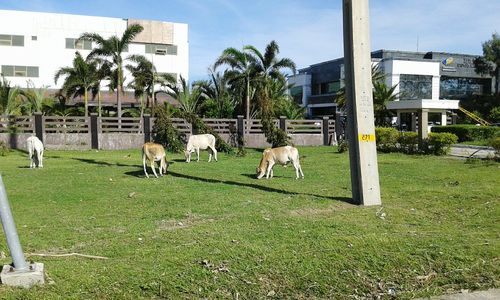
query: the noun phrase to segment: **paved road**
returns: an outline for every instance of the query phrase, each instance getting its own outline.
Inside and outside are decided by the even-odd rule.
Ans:
[[[425,300],[423,299],[432,300],[496,300],[500,299],[500,289],[490,289],[490,290],[471,292],[467,292],[455,294],[436,296],[428,298],[421,298],[415,300]]]
[[[449,155],[453,156],[466,158],[470,157],[477,158],[481,158],[494,157],[495,153],[494,149],[490,147],[477,146],[461,145],[457,145],[457,144],[451,146],[450,154]]]

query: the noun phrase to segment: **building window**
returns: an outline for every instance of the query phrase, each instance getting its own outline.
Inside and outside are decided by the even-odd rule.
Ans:
[[[450,99],[457,98],[461,98],[472,95],[481,95],[490,93],[491,83],[491,79],[481,78],[471,78],[455,77],[441,76],[440,81],[440,100],[445,98]]]
[[[66,38],[66,43],[65,41],[66,47],[66,49],[73,49],[88,50],[92,50],[92,42],[89,40],[80,40],[73,38]]]
[[[160,55],[177,55],[177,46],[175,45],[155,44],[146,44],[145,47],[145,52],[148,53]]]
[[[321,94],[329,94],[336,93],[340,88],[340,81],[335,81],[331,82],[326,82],[321,84]]]
[[[32,36],[31,39],[33,41],[37,41],[37,36]]]
[[[399,83],[400,89],[400,100],[411,100],[432,99],[432,76],[422,75],[417,75],[401,74]]]
[[[302,105],[303,89],[303,87],[301,86],[295,86],[290,89],[290,94],[296,103]]]
[[[16,66],[2,65],[1,70],[2,75],[6,76],[17,77],[39,77],[39,67],[31,66]]]
[[[24,36],[20,35],[6,35],[0,34],[0,45],[3,46],[24,46]]]

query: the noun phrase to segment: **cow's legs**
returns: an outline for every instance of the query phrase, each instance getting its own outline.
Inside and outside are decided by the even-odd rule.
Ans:
[[[34,166],[33,154],[31,148],[29,148],[28,153],[30,161],[30,168],[33,168]]]
[[[197,160],[197,162],[199,162],[200,156],[199,157],[200,149],[198,148],[196,148]]]
[[[153,158],[151,161],[151,167],[156,178],[158,178],[158,176],[155,169],[155,163]]]
[[[268,165],[266,175],[266,179],[269,179],[270,174],[272,171],[272,169],[275,163],[270,161],[269,163],[268,161]]]
[[[299,177],[299,172],[300,174],[301,175],[303,179],[304,178],[304,174],[303,173],[299,162],[298,161],[294,161],[293,164],[294,167],[296,172],[296,179],[300,178]]]
[[[211,151],[212,150],[214,157],[215,161],[219,161],[217,159],[217,149],[216,151],[215,147],[210,147]]]
[[[43,149],[38,152],[37,150],[38,167],[40,168],[43,168],[43,152],[44,150]]]
[[[147,172],[146,161],[146,157],[143,153],[143,164],[144,172],[147,178],[149,178],[149,176]]]
[[[208,162],[211,162],[212,156],[213,151],[212,151],[210,147],[208,149],[209,157]]]

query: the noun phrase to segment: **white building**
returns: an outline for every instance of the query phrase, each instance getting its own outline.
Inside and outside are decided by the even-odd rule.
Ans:
[[[156,21],[87,16],[62,14],[4,10],[0,10],[0,72],[10,81],[11,85],[26,87],[29,80],[37,87],[46,87],[50,89],[59,89],[62,85],[64,80],[60,78],[56,85],[54,81],[54,76],[57,70],[62,67],[71,66],[75,55],[75,51],[79,51],[83,57],[87,56],[95,45],[88,41],[75,42],[84,32],[95,32],[106,38],[115,35],[120,37],[129,25],[139,23],[144,27],[144,31],[139,34],[129,46],[128,52],[122,54],[124,58],[133,54],[141,54],[153,61],[158,73],[169,73],[188,78],[188,61],[189,49],[187,24]],[[133,77],[125,72],[125,86]]]

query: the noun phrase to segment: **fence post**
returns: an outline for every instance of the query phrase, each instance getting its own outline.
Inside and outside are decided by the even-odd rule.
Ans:
[[[345,139],[345,124],[343,124],[342,115],[340,112],[336,112],[335,119],[335,132],[337,141],[340,141],[342,135]]]
[[[244,116],[242,115],[238,115],[237,118],[237,127],[238,141],[238,145],[239,147],[243,147],[244,145],[244,131],[245,133],[244,126]]]
[[[329,118],[328,116],[324,116],[322,121],[323,137],[323,145],[327,146],[328,144],[329,146]]]
[[[41,112],[36,112],[34,113],[34,117],[35,125],[34,123],[35,130],[35,134],[40,140],[43,144],[43,136],[44,130],[43,125],[43,117]]]
[[[99,149],[98,134],[98,114],[96,113],[91,113],[90,118],[90,122],[91,142],[91,148],[94,149]]]
[[[286,117],[284,116],[280,116],[279,119],[279,125],[280,129],[281,129],[286,132],[287,132],[286,123]]]
[[[143,117],[143,126],[144,138],[144,142],[146,143],[151,141],[151,116],[148,114],[144,114]]]

